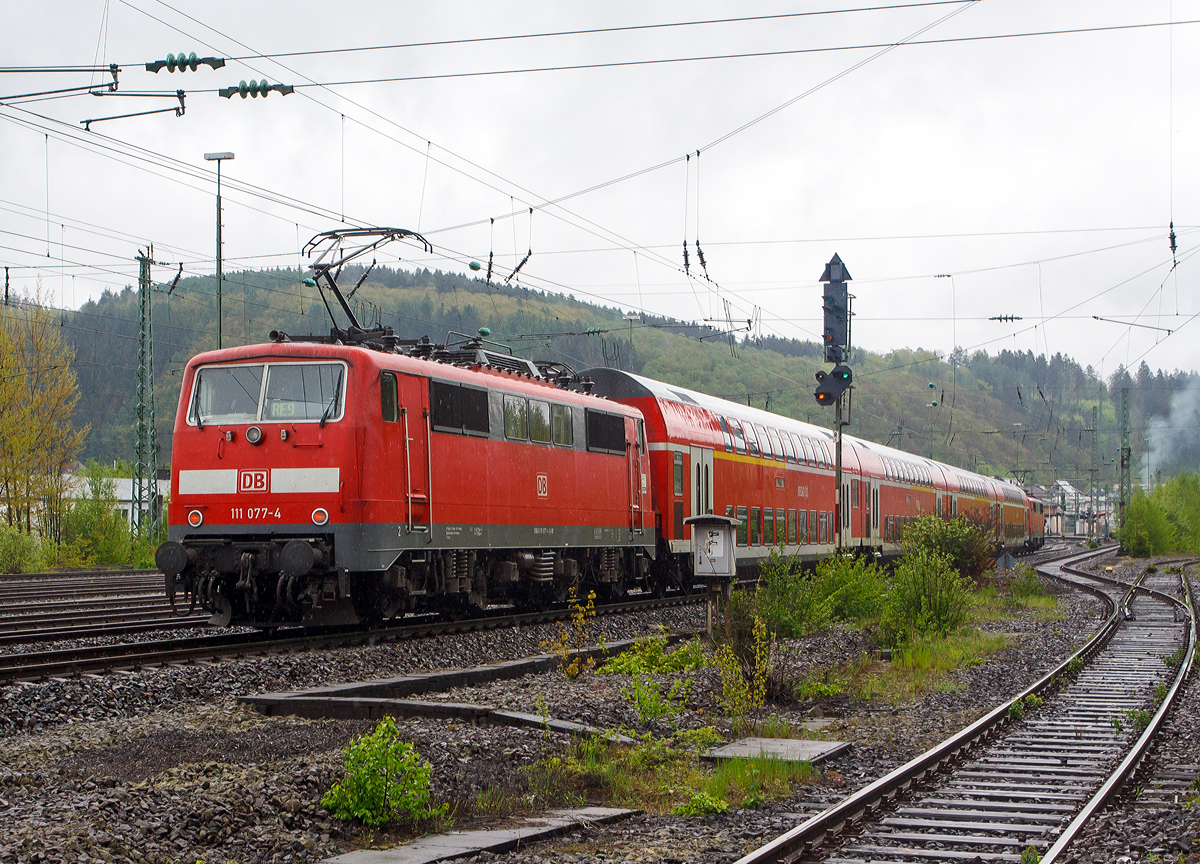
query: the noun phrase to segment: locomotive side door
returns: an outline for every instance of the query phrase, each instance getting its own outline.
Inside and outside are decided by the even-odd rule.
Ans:
[[[406,524],[408,532],[428,532],[428,542],[432,542],[432,531],[434,512],[432,449],[432,425],[429,402],[429,379],[399,374],[399,429],[402,436],[402,461],[397,465],[396,488],[403,489]]]
[[[713,513],[714,492],[712,484],[713,472],[713,450],[709,448],[689,447],[690,463],[690,509],[689,516],[703,515]],[[692,526],[685,526],[685,537],[689,535]]]

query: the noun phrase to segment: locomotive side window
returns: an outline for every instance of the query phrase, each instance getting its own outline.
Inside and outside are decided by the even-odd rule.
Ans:
[[[551,409],[552,413],[551,419],[553,436],[553,444],[561,446],[574,446],[574,428],[572,410],[570,406],[554,404]]]
[[[270,422],[305,420],[334,421],[340,419],[344,366],[335,363],[299,364],[273,364],[268,369],[263,408],[263,421]]]
[[[734,452],[733,437],[726,419],[722,416],[718,416],[719,424],[723,435],[725,448],[726,452]]]
[[[644,422],[641,418],[636,421],[637,439],[637,447],[639,454],[645,455],[646,450],[646,446],[644,426]]]
[[[625,434],[624,417],[619,415],[612,415],[590,409],[585,409],[587,444],[588,450],[604,452],[620,455],[625,455]]]
[[[738,506],[736,512],[736,518],[739,523],[736,527],[736,545],[744,547],[747,546],[747,536],[749,521],[747,506]]]
[[[530,440],[539,443],[550,443],[551,438],[550,403],[530,399],[528,416],[529,434]]]
[[[733,436],[736,453],[744,455],[747,453],[747,445],[743,431],[737,420],[731,420],[729,423]]]
[[[673,467],[674,495],[678,497],[682,496],[683,492],[683,453],[676,450],[673,454]]]
[[[490,434],[490,425],[488,403],[488,394],[486,390],[463,386],[461,390],[462,407],[462,426],[464,433],[486,436]]]
[[[382,372],[380,381],[381,397],[381,410],[383,422],[398,422],[398,382],[395,374],[390,372]]]
[[[447,432],[486,435],[490,432],[487,398],[487,391],[464,386],[451,382],[432,380],[430,386],[431,420],[435,430]]]
[[[506,438],[517,440],[527,440],[528,426],[527,405],[526,398],[504,395],[504,421]]]
[[[197,411],[203,423],[249,423],[258,420],[258,406],[264,369],[262,365],[248,366],[217,366],[202,368],[197,374],[198,381],[189,413],[189,422],[195,423]]]

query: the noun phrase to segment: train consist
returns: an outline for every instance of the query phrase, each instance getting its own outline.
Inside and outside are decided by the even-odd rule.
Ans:
[[[202,353],[187,363],[174,430],[168,540],[156,552],[171,598],[183,596],[213,613],[213,623],[254,625],[375,623],[414,610],[460,615],[501,602],[536,607],[566,598],[571,587],[617,599],[630,589],[691,591],[689,516],[717,512],[736,518],[738,567],[749,571],[773,549],[815,560],[840,546],[894,556],[905,523],[923,515],[968,515],[993,527],[997,544],[1015,551],[1037,548],[1043,541],[1041,507],[1016,486],[859,439],[844,438],[842,513],[836,511],[831,431],[612,369],[571,370],[563,364],[530,362],[479,335],[439,344],[399,340],[385,327],[361,328],[333,278],[344,262],[389,240],[420,237],[400,229],[319,234],[314,273],[351,323],[325,337],[296,339],[274,332],[270,343]]]

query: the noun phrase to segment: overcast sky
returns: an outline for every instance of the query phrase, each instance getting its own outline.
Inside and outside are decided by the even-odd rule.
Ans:
[[[83,131],[80,120],[169,107],[173,99],[77,96],[0,105],[0,260],[19,289],[37,277],[68,307],[136,280],[136,247],[152,241],[158,260],[184,262],[187,274],[214,270],[215,176],[204,152],[235,151],[224,169],[226,268],[297,265],[299,244],[345,222],[421,229],[435,245],[434,256],[393,245],[379,262],[461,271],[492,253],[503,276],[531,249],[522,284],[685,319],[724,317],[724,299],[739,319],[760,315],[762,334],[815,339],[820,329],[820,274],[836,251],[854,276],[856,344],[875,350],[896,348],[1064,351],[1108,375],[1121,363],[1198,368],[1195,277],[1200,266],[1200,178],[1197,171],[1200,24],[877,48],[915,35],[923,41],[1198,20],[1200,1],[996,0],[763,20],[228,62],[224,69],[149,74],[143,64],[180,51],[227,57],[826,11],[868,4],[740,2],[279,2],[65,0],[0,6],[5,61],[12,66],[119,64],[120,92],[187,90],[185,113],[110,120]],[[219,98],[215,89],[252,78],[293,85],[825,48],[850,49],[673,63],[312,87],[263,99]],[[108,81],[106,74],[0,74],[0,97]],[[685,235],[695,275],[697,234],[714,283],[687,278],[681,266]],[[671,164],[548,207],[554,200],[672,160]],[[1166,230],[1173,217],[1179,246],[1174,273]],[[722,141],[723,137],[788,102],[781,110]],[[1146,327],[1094,321],[1093,314]]]

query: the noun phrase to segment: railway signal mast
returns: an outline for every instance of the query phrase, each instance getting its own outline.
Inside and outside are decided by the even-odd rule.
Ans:
[[[819,370],[815,373],[818,385],[814,395],[820,406],[835,405],[836,453],[835,496],[837,519],[836,534],[839,551],[842,546],[843,532],[849,521],[844,509],[846,498],[842,477],[842,450],[843,428],[849,421],[843,421],[844,397],[853,380],[852,370],[846,364],[850,356],[850,340],[851,298],[846,284],[852,277],[836,253],[826,265],[820,281],[825,284],[823,296],[824,326],[823,330],[824,360],[835,365],[831,371]]]

